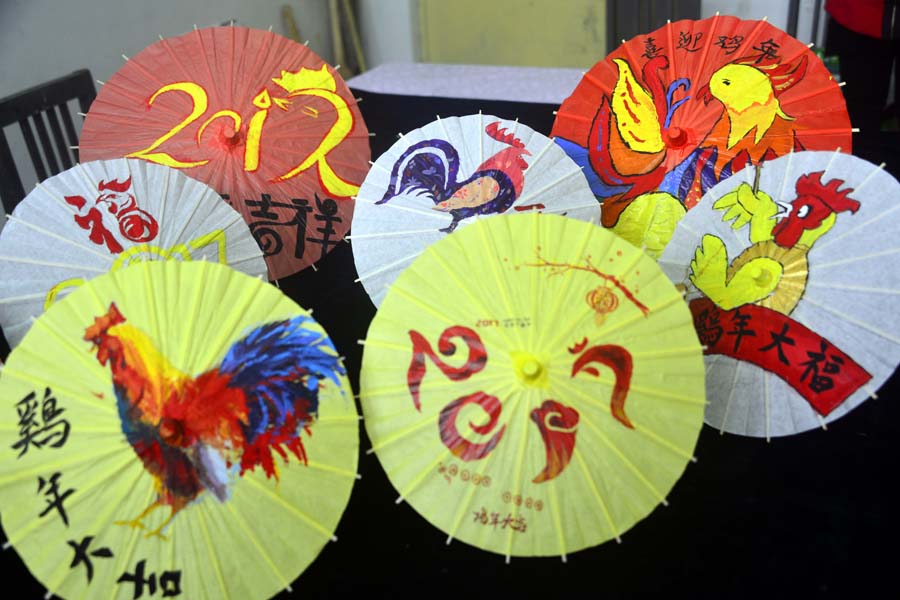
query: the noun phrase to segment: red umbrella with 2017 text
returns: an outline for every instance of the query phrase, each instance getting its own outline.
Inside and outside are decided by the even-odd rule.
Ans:
[[[369,153],[368,133],[355,102],[341,77],[309,48],[274,33],[241,27],[217,27],[197,30],[153,44],[125,63],[102,87],[87,116],[80,141],[82,159],[91,160],[129,156],[181,169],[187,174],[210,185],[244,216],[268,260],[270,279],[282,278],[309,266],[340,242],[351,224],[354,196],[368,169]]]
[[[744,167],[798,150],[851,150],[851,127],[841,89],[820,59],[804,44],[768,23],[718,15],[701,21],[681,20],[630,40],[592,67],[560,108],[551,133],[572,158],[582,165],[596,197],[602,204],[602,224],[658,258],[684,212],[691,209],[712,186]]]

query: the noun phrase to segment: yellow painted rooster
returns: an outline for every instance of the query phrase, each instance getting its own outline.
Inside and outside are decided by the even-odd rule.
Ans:
[[[747,304],[757,304],[789,316],[805,291],[808,272],[807,254],[816,241],[833,227],[838,213],[848,211],[856,213],[861,203],[848,197],[853,188],[838,189],[845,181],[834,178],[824,185],[821,180],[824,170],[802,176],[796,182],[796,198],[789,203],[777,203],[767,194],[744,182],[734,191],[725,195],[713,204],[713,209],[725,211],[722,221],[733,221],[732,228],[738,230],[748,225],[751,245],[730,263],[723,240],[713,235],[704,235],[692,261],[690,279],[697,288],[722,309],[728,310]]]

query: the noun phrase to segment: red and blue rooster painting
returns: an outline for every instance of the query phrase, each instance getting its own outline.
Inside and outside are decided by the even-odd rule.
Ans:
[[[374,204],[383,204],[396,197],[405,194],[428,195],[434,203],[433,210],[449,213],[452,217],[452,222],[440,231],[453,232],[461,221],[475,215],[501,213],[509,209],[521,194],[524,182],[524,172],[529,167],[523,155],[531,155],[520,140],[500,127],[500,122],[492,122],[485,127],[485,133],[491,138],[509,146],[488,158],[466,179],[459,181],[460,158],[457,149],[448,141],[441,139],[427,139],[414,144],[405,150],[393,166],[387,192]]]
[[[153,480],[157,498],[139,516],[121,523],[148,530],[147,536],[165,538],[163,530],[177,514],[208,490],[222,503],[228,499],[231,480],[261,466],[268,478],[280,478],[273,451],[287,463],[290,454],[306,464],[306,454],[301,435],[317,417],[320,389],[329,380],[340,388],[340,376],[346,374],[333,347],[326,335],[307,326],[313,319],[304,315],[260,325],[230,346],[219,366],[192,377],[173,366],[144,331],[128,322],[114,303],[85,330],[84,340],[90,342],[100,365],[109,367],[123,434]],[[168,505],[171,514],[152,531],[142,521],[151,511]]]

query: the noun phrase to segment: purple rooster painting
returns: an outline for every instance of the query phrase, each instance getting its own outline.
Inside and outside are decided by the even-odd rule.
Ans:
[[[525,171],[528,165],[522,155],[531,155],[523,143],[505,130],[499,128],[500,122],[492,122],[485,127],[485,132],[490,138],[509,145],[486,160],[466,179],[458,182],[460,161],[458,152],[448,141],[441,139],[430,139],[419,142],[407,148],[393,166],[389,186],[383,197],[375,204],[382,204],[398,196],[411,193],[430,196],[434,203],[433,210],[449,213],[453,219],[449,226],[439,231],[453,232],[461,220],[480,214],[502,213],[511,207],[522,192]]]

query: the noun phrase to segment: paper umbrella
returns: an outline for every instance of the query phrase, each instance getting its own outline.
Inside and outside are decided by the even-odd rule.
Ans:
[[[570,217],[596,222],[599,217],[599,207],[578,167],[548,138],[522,124],[479,113],[462,117],[441,118],[403,136],[375,162],[360,190],[353,222],[352,247],[359,277],[374,304],[379,306],[387,287],[408,264],[427,246],[443,238],[445,234],[470,223],[482,216],[530,211],[564,214]]]
[[[368,169],[370,155],[368,133],[355,102],[340,75],[306,46],[270,32],[233,26],[199,29],[178,37],[157,42],[133,57],[103,85],[85,120],[80,143],[83,160],[129,156],[177,168],[210,185],[243,215],[266,255],[272,280],[297,272],[319,259],[342,240],[351,222],[354,196]]]
[[[700,21],[680,20],[624,43],[588,71],[570,97],[561,104],[551,133],[583,169],[595,194],[603,203],[602,223],[658,258],[683,212],[693,207],[710,187],[744,167],[797,150],[851,150],[851,128],[842,92],[823,62],[805,45],[769,23],[718,15]]]
[[[19,342],[30,327],[31,321],[57,299],[92,277],[143,260],[204,260],[222,263],[254,276],[265,276],[266,266],[261,251],[238,213],[223,203],[211,188],[173,169],[133,159],[85,162],[41,182],[14,210],[0,236],[0,327],[12,347]]]
[[[797,152],[762,164],[762,169],[749,168],[712,188],[702,202],[682,220],[659,262],[671,279],[686,288],[699,338],[706,346],[708,408],[705,422],[724,431],[758,437],[784,436],[808,430],[838,419],[876,392],[900,362],[900,306],[897,299],[900,285],[894,215],[897,211],[900,183],[882,169],[852,155],[833,152]]]
[[[448,536],[505,556],[563,555],[618,537],[662,503],[691,458],[705,405],[702,351],[682,297],[653,260],[602,227],[564,217],[532,213],[484,219],[434,244],[397,278],[373,320],[366,339],[361,374],[361,402],[372,447],[401,498]]]
[[[342,364],[325,332],[299,307],[269,284],[215,263],[151,262],[137,265],[92,279],[44,313],[9,358],[0,381],[0,409],[6,416],[0,431],[0,505],[7,538],[48,592],[63,597],[107,597],[266,598],[289,586],[332,537],[356,476],[358,419]]]

